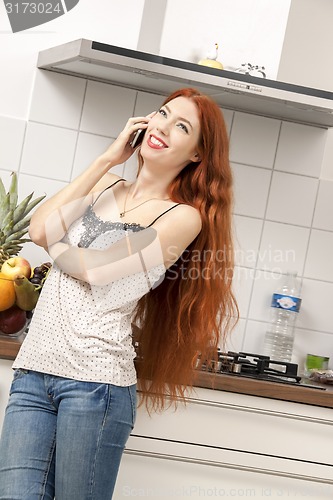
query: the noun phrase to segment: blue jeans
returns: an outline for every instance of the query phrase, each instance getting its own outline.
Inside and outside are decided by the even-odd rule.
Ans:
[[[123,450],[134,424],[136,412],[136,386],[120,387],[109,384],[77,381],[20,369],[15,371],[5,416],[0,447],[0,500],[39,500],[44,499],[55,500],[111,500]]]

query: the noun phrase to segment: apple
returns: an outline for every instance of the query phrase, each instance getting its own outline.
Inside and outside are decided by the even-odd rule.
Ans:
[[[25,326],[27,318],[26,316],[26,312],[21,309],[15,305],[4,311],[0,312],[0,332],[7,334],[13,334],[18,332]]]
[[[1,268],[1,272],[9,279],[14,280],[19,276],[24,276],[30,279],[31,273],[31,265],[26,259],[22,257],[16,256],[17,257],[12,257],[6,260],[3,264]]]

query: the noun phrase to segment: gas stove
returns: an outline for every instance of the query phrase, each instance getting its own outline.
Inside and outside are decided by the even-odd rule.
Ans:
[[[232,375],[252,378],[288,384],[300,384],[301,377],[297,375],[298,369],[298,365],[293,363],[277,361],[273,360],[268,356],[244,352],[235,352],[229,351],[225,353],[218,351],[217,356],[217,360],[210,363],[204,363],[198,362],[197,369],[217,373],[224,373]]]

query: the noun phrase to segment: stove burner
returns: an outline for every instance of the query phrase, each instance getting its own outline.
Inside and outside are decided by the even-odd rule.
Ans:
[[[282,383],[293,384],[299,384],[301,377],[297,375],[298,365],[293,363],[271,360],[269,356],[243,352],[235,352],[229,351],[225,353],[218,351],[217,356],[217,360],[210,363],[204,363],[197,368],[206,371],[221,373],[225,373],[238,376],[241,376]]]

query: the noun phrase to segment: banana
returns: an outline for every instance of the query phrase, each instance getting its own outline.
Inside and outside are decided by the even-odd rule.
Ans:
[[[38,301],[39,295],[40,286],[37,287],[32,283],[24,276],[22,276],[15,279],[13,283],[14,283],[14,288],[16,296],[16,305],[25,311],[29,311],[33,310],[36,305],[37,301]]]

